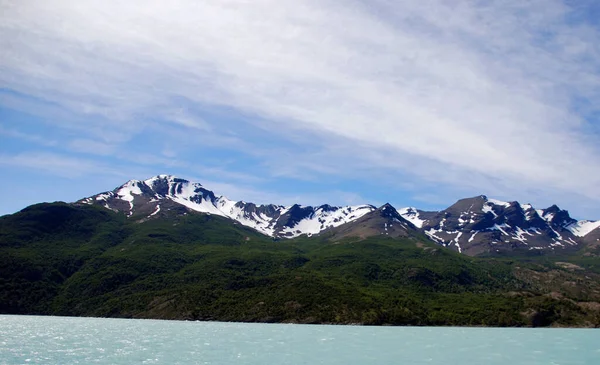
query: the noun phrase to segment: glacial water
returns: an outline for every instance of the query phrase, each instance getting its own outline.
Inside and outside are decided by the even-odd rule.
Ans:
[[[0,364],[181,364],[338,364],[342,365],[357,364],[442,364],[446,365],[523,364],[600,364],[600,329],[535,329],[384,327],[226,323],[87,318],[80,318],[0,315]]]

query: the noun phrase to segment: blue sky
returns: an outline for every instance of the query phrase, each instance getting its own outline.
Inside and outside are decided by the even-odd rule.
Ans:
[[[71,201],[116,187],[126,181],[166,173],[197,181],[221,195],[258,203],[347,204],[372,203],[435,209],[446,207],[458,199],[478,194],[545,207],[555,203],[579,218],[600,219],[600,29],[598,1],[515,0],[499,1],[338,1],[334,0],[194,1],[0,1],[0,188],[0,214],[12,213],[32,203],[57,200]]]

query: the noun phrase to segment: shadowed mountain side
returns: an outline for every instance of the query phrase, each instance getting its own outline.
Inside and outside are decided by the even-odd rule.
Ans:
[[[355,237],[362,239],[370,237],[379,237],[402,238],[422,236],[416,227],[400,215],[395,208],[388,204],[386,204],[381,207],[371,212],[352,222],[344,224],[338,227],[332,228],[322,233],[322,235],[331,241],[337,241],[344,238]]]
[[[590,255],[600,256],[600,227],[593,230],[586,235],[583,240],[587,254]]]

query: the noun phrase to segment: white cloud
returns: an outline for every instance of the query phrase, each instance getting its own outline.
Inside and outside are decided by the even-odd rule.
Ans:
[[[292,176],[305,165],[319,173],[362,172],[383,169],[413,174],[413,178],[453,186],[467,185],[487,193],[490,189],[502,195],[535,190],[558,197],[570,194],[600,200],[596,189],[600,182],[600,151],[595,138],[590,138],[588,114],[599,108],[592,101],[600,99],[600,40],[598,28],[570,20],[572,9],[557,0],[479,2],[463,1],[375,1],[367,3],[342,1],[180,1],[161,2],[83,1],[3,2],[0,17],[1,87],[40,98],[82,115],[102,116],[105,124],[92,127],[132,136],[145,127],[144,115],[198,129],[197,134],[221,127],[187,112],[186,105],[227,107],[252,116],[271,132],[319,134],[319,147],[312,160],[298,156],[266,155],[267,163]],[[351,158],[326,146],[332,141],[351,147],[343,149]],[[185,112],[173,119],[173,110]],[[80,124],[97,122],[81,119]]]

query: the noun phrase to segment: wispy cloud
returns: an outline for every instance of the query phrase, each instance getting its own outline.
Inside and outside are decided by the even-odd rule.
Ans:
[[[27,152],[14,155],[4,154],[0,155],[0,165],[15,167],[20,168],[33,169],[39,172],[43,172],[63,177],[72,178],[77,178],[86,175],[116,175],[125,178],[125,172],[117,168],[110,167],[103,163],[88,159],[76,158],[55,153],[39,152]]]
[[[579,6],[596,6],[593,2],[573,3],[551,0],[474,2],[470,1],[266,1],[185,1],[160,2],[83,0],[75,2],[41,2],[3,1],[0,17],[1,86],[27,96],[39,98],[79,116],[79,126],[120,137],[123,144],[145,129],[179,125],[189,140],[207,138],[209,144],[240,150],[243,141],[246,152],[258,156],[273,176],[339,175],[367,180],[369,173],[389,181],[404,179],[462,190],[486,192],[517,199],[528,199],[524,192],[535,192],[540,196],[566,200],[584,197],[600,202],[600,153],[597,116],[600,91],[600,31]],[[195,111],[220,107],[245,116],[236,122],[242,129],[252,125],[290,141],[290,146],[265,147],[257,140],[229,134],[236,123],[204,117]],[[309,151],[302,150],[302,138],[311,138]],[[109,135],[103,142],[113,143]]]
[[[208,131],[212,129],[210,125],[206,122],[197,116],[190,115],[187,111],[181,108],[171,113],[166,115],[166,119],[171,121],[176,124],[189,128],[201,130]]]
[[[68,148],[71,150],[84,153],[99,155],[110,155],[114,153],[115,149],[115,145],[113,145],[93,140],[87,139],[74,139],[68,143]]]
[[[48,138],[46,138],[40,135],[28,133],[24,133],[18,130],[4,128],[0,125],[0,135],[7,137],[14,138],[30,142],[44,146],[54,146],[58,143],[56,141]]]

